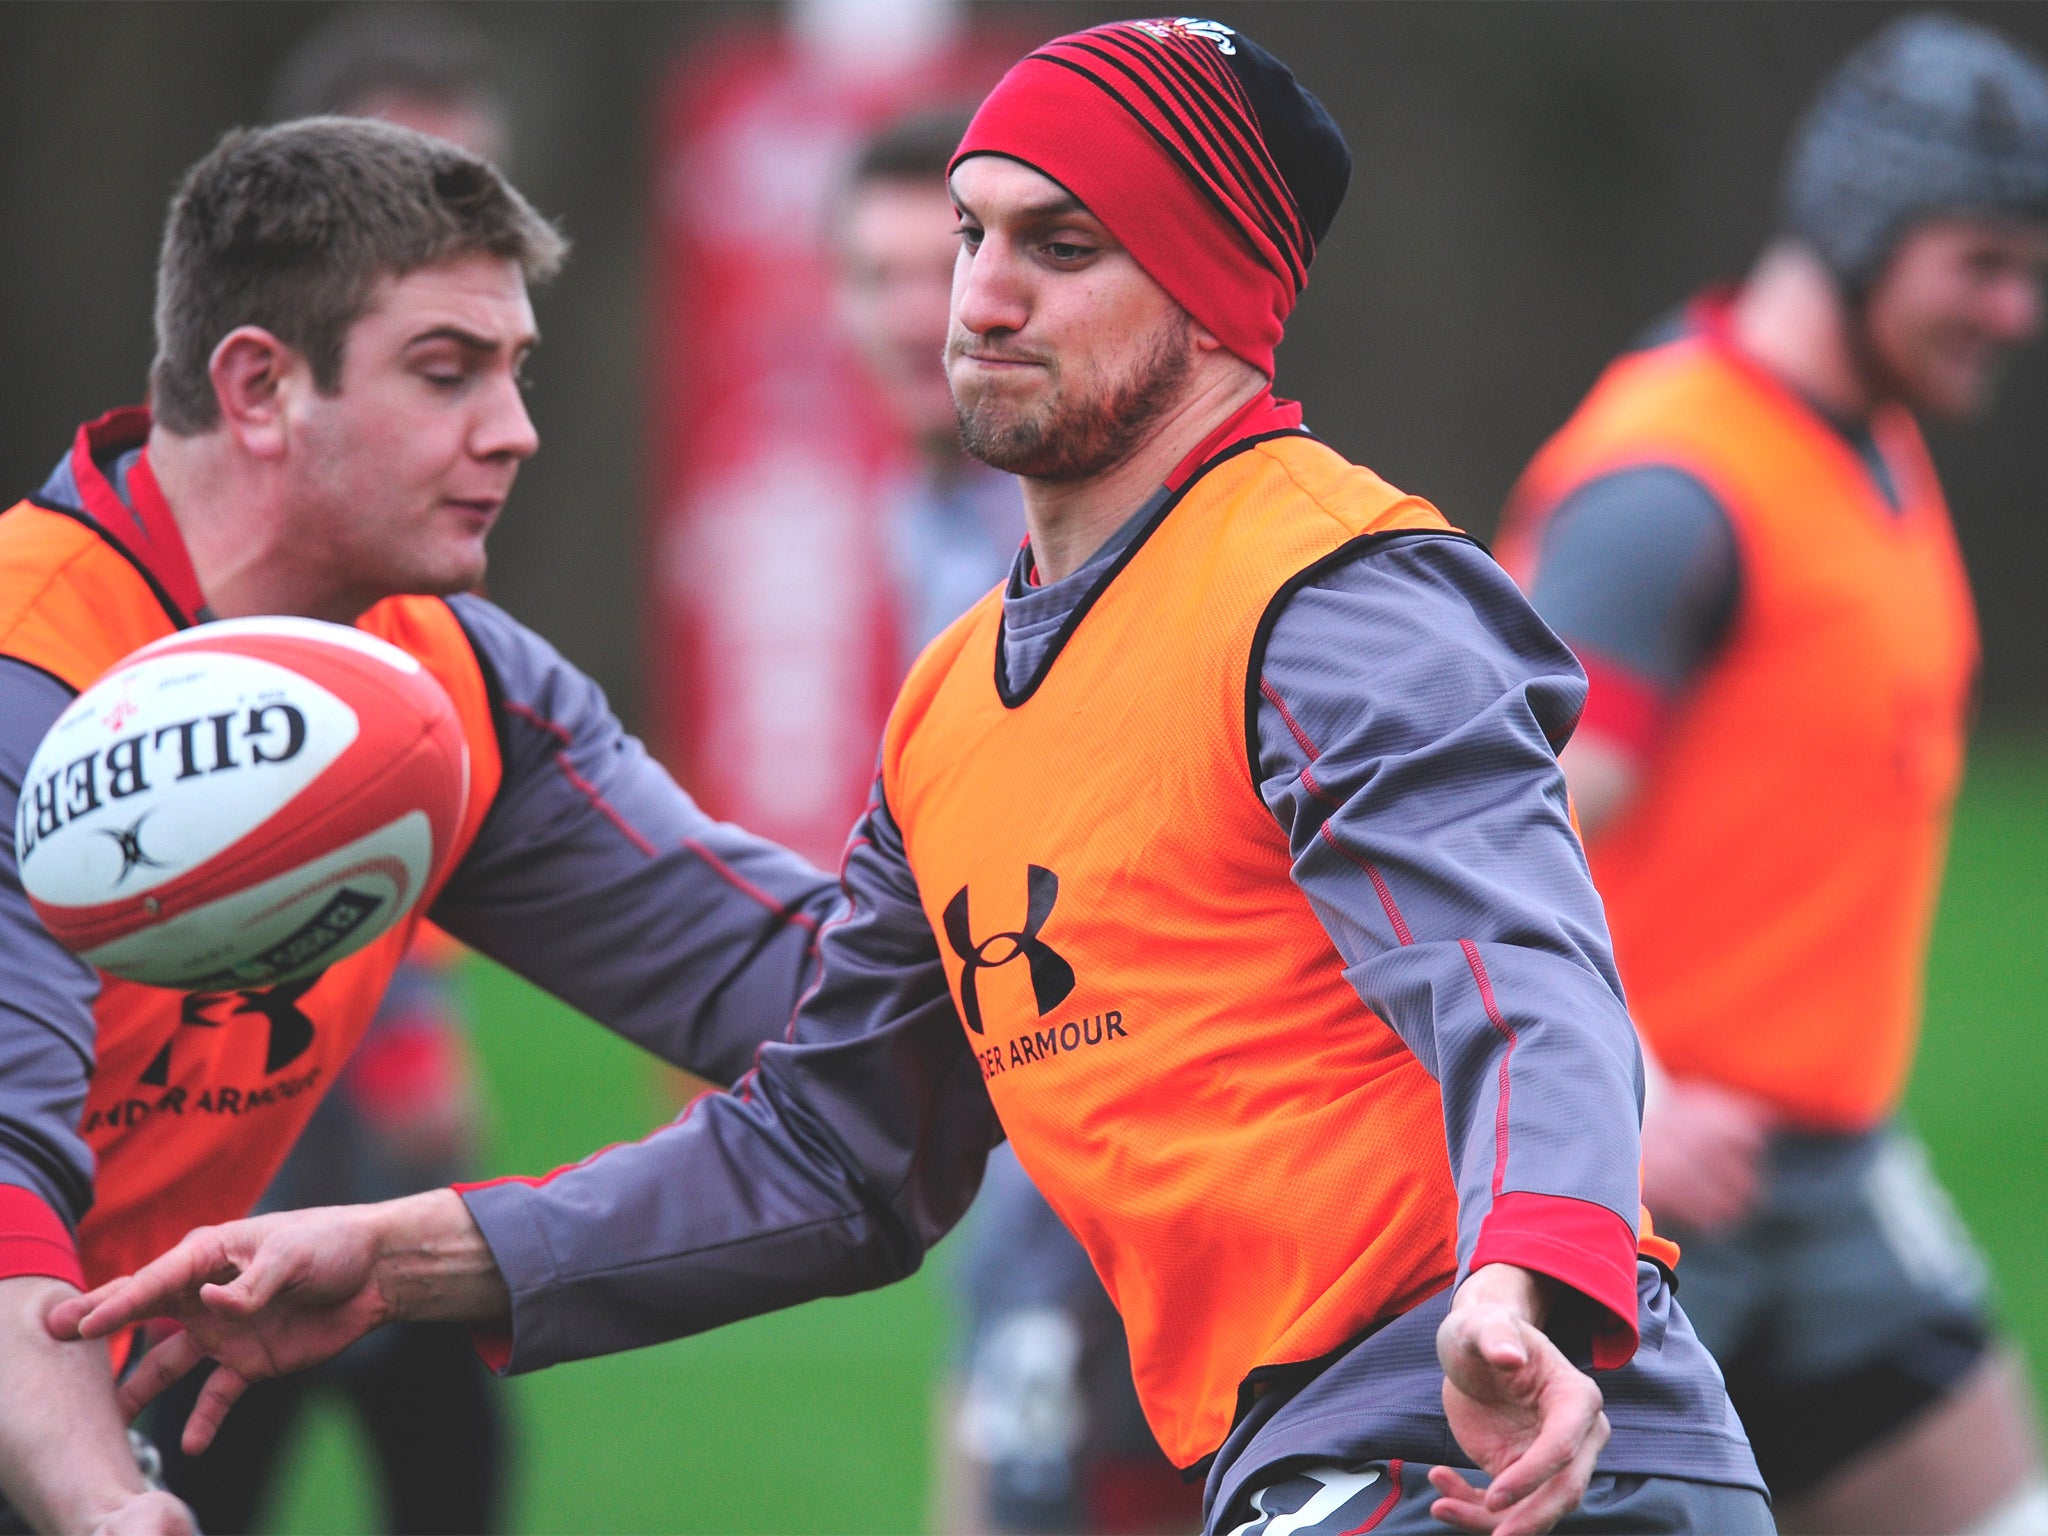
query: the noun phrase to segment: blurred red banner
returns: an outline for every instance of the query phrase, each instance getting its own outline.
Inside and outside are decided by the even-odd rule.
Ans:
[[[649,690],[657,749],[708,809],[835,868],[848,830],[865,804],[899,662],[881,497],[910,452],[878,407],[832,323],[827,242],[831,197],[867,134],[908,111],[977,100],[1019,50],[968,37],[884,64],[766,29],[743,29],[683,58],[666,81],[656,123],[653,255]]]

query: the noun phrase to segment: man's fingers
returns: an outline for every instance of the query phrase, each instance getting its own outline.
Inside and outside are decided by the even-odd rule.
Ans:
[[[80,1337],[79,1323],[103,1299],[125,1281],[125,1277],[101,1286],[90,1292],[65,1298],[57,1304],[45,1315],[45,1329],[55,1338],[68,1340]]]
[[[1430,1468],[1427,1474],[1428,1480],[1438,1493],[1452,1499],[1478,1501],[1483,1498],[1483,1491],[1475,1487],[1455,1468],[1445,1465],[1438,1465]]]
[[[1487,1509],[1478,1499],[1466,1500],[1440,1497],[1431,1504],[1430,1514],[1437,1521],[1457,1529],[1477,1533],[1494,1532],[1503,1519],[1498,1513]]]
[[[187,1455],[199,1455],[210,1445],[227,1413],[248,1387],[249,1382],[230,1367],[220,1364],[206,1380],[185,1426],[181,1440],[182,1448]]]
[[[1560,1519],[1579,1505],[1589,1484],[1597,1457],[1610,1434],[1604,1412],[1571,1462],[1516,1503],[1505,1509],[1494,1529],[1495,1536],[1532,1536],[1549,1530]]]
[[[223,1284],[211,1283],[199,1286],[199,1300],[211,1310],[229,1317],[246,1318],[263,1307],[297,1276],[300,1268],[297,1255],[285,1255],[282,1243],[260,1245],[242,1272]]]
[[[1494,1477],[1485,1495],[1489,1508],[1502,1509],[1523,1499],[1540,1486],[1571,1466],[1591,1426],[1591,1420],[1574,1415],[1569,1423],[1544,1423],[1537,1436],[1520,1455]]]
[[[92,1293],[93,1305],[77,1325],[80,1338],[103,1338],[140,1320],[172,1311],[177,1298],[208,1278],[229,1279],[235,1269],[218,1237],[208,1228],[190,1233],[181,1243],[129,1277],[111,1282]]]
[[[206,1358],[205,1351],[189,1333],[179,1332],[151,1349],[119,1386],[117,1397],[123,1417],[132,1419],[144,1406]]]
[[[1594,1455],[1606,1439],[1606,1419],[1596,1390],[1549,1408],[1539,1433],[1522,1454],[1495,1476],[1486,1494],[1487,1505],[1499,1510],[1524,1498],[1586,1457],[1589,1441]]]
[[[1432,1503],[1430,1513],[1438,1521],[1462,1530],[1474,1532],[1490,1532],[1501,1517],[1484,1505],[1484,1491],[1471,1484],[1457,1469],[1439,1464],[1428,1471],[1428,1481],[1440,1496]]]

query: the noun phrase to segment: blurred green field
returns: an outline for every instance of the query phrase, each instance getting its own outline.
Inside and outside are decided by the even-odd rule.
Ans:
[[[509,1385],[517,1421],[515,1529],[538,1532],[912,1532],[924,1526],[929,1402],[945,1336],[936,1265],[886,1293],[816,1304],[660,1349],[554,1369]],[[2048,1388],[2048,1202],[2042,1199],[2040,1159],[2048,1137],[2048,739],[1997,738],[1978,743],[1960,813],[1930,976],[1930,1023],[1909,1106],[1943,1175],[2002,1278],[2006,1317],[2030,1351],[2038,1382]],[[492,1172],[538,1171],[647,1130],[665,1116],[664,1091],[637,1053],[494,968],[479,963],[468,978],[497,1130]],[[292,1533],[371,1532],[381,1524],[352,1425],[331,1409],[308,1424],[274,1525]]]

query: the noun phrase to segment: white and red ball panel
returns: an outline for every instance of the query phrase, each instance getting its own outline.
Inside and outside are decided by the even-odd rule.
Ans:
[[[416,658],[356,629],[301,619],[263,618],[209,624],[142,647],[80,696],[52,727],[30,765],[17,813],[16,844],[24,887],[51,933],[97,966],[127,979],[191,990],[270,985],[317,971],[369,943],[410,910],[437,873],[457,835],[467,791],[467,749],[453,703]]]

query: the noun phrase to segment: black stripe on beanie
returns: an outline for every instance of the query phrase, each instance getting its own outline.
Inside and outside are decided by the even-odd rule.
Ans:
[[[1287,66],[1240,31],[1232,32],[1233,52],[1223,57],[1255,110],[1267,150],[1295,198],[1312,239],[1320,246],[1348,190],[1353,160],[1340,128],[1318,99],[1297,81]]]

